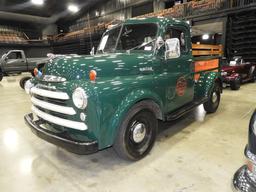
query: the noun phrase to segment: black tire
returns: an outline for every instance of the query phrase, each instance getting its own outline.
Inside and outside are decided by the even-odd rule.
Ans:
[[[0,70],[0,80],[1,82],[3,78],[3,74]]]
[[[230,86],[231,90],[239,90],[241,85],[241,83],[240,79],[236,79],[230,83]]]
[[[251,82],[254,83],[256,82],[256,71],[255,71],[252,76],[252,78]]]
[[[209,97],[208,101],[203,104],[204,108],[207,113],[212,113],[216,112],[216,111],[218,108],[220,102],[221,94],[221,90],[220,86],[218,82],[215,82],[215,84],[209,95]]]
[[[144,108],[146,107],[139,104],[131,108],[124,119],[119,128],[113,147],[116,152],[118,156],[124,159],[132,161],[136,161],[141,159],[147,155],[151,150],[155,142],[156,137],[157,133],[158,122],[153,112]]]
[[[24,89],[25,83],[30,79],[32,78],[30,77],[23,77],[20,81],[19,83],[21,88]]]

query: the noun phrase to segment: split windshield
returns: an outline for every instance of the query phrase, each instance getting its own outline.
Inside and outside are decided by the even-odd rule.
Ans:
[[[140,50],[149,51],[153,51],[157,34],[157,29],[158,29],[157,25],[152,23],[147,23],[149,24],[129,24],[121,26],[116,27],[108,31],[104,34],[102,38],[97,52],[99,53],[114,52],[119,51]]]

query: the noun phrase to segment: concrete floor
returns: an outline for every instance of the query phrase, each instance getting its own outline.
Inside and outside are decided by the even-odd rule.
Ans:
[[[0,150],[1,154],[0,163],[0,191],[16,192],[21,190],[28,192],[63,192],[67,191],[78,192],[93,191],[106,192],[128,192],[132,191],[149,192],[161,191],[176,192],[231,192],[231,180],[234,173],[245,161],[243,154],[244,147],[247,142],[247,134],[249,119],[256,105],[255,95],[256,91],[256,84],[243,85],[239,91],[231,91],[227,88],[224,92],[219,109],[215,114],[205,116],[204,110],[201,106],[185,117],[176,122],[160,124],[161,132],[158,137],[156,144],[149,156],[139,162],[131,163],[119,159],[111,148],[89,156],[80,156],[67,152],[36,137],[24,123],[23,118],[24,114],[29,113],[31,104],[27,95],[18,85],[20,77],[7,77],[0,84]]]

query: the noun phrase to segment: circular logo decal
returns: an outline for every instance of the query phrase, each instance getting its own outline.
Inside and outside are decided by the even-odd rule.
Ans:
[[[183,96],[185,93],[187,86],[187,82],[185,78],[184,77],[180,77],[177,81],[176,88],[176,92],[178,96]]]

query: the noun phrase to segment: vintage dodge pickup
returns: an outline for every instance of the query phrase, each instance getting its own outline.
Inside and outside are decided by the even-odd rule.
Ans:
[[[61,56],[50,61],[45,66],[41,73],[29,81],[25,85],[26,92],[31,95],[33,113],[25,115],[25,122],[30,126],[33,133],[44,140],[66,149],[71,152],[79,154],[88,154],[112,146],[120,157],[130,160],[138,160],[146,156],[152,148],[156,139],[158,124],[158,120],[164,121],[177,119],[197,106],[202,104],[208,113],[214,113],[219,106],[222,88],[219,66],[219,56],[211,57],[193,57],[202,51],[192,51],[190,27],[187,23],[179,20],[158,17],[160,18],[150,18],[130,19],[108,30],[104,34],[97,50],[97,54],[89,56]]]

